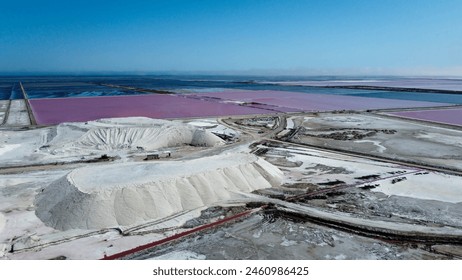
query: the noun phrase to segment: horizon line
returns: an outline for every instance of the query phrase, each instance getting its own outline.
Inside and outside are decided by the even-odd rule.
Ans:
[[[0,71],[0,77],[29,77],[66,76],[133,76],[231,76],[254,77],[328,77],[403,77],[442,78],[458,78],[462,79],[462,75],[450,74],[414,74],[410,73],[406,74],[392,73],[348,73],[327,73],[324,71],[319,71],[323,73],[299,73],[287,71],[286,73],[282,72],[274,72],[270,70],[266,73],[249,71]]]

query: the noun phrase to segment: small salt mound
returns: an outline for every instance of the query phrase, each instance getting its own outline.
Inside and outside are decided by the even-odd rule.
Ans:
[[[58,152],[73,149],[121,150],[122,149],[135,149],[142,148],[145,150],[154,150],[167,147],[172,147],[184,145],[203,146],[209,147],[224,144],[223,140],[211,133],[194,126],[166,120],[161,120],[145,118],[117,118],[113,119],[106,119],[85,123],[60,124],[56,130],[56,135],[50,143],[52,149]]]
[[[118,226],[126,226],[164,217],[186,210],[193,209],[235,197],[237,193],[248,192],[281,184],[283,174],[279,169],[255,155],[245,154],[229,154],[191,160],[174,162],[126,163],[122,164],[80,168],[71,172],[66,176],[51,184],[36,197],[36,214],[44,223],[57,229],[64,230],[77,228],[86,229],[97,229]]]

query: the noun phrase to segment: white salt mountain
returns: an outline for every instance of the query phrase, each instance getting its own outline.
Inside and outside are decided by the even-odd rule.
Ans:
[[[79,168],[46,187],[36,198],[36,215],[47,225],[60,230],[77,229],[96,229],[137,224],[152,220],[163,218],[182,211],[196,208],[231,199],[241,193],[247,193],[259,189],[281,185],[283,174],[277,167],[254,155],[239,153],[235,154],[220,155],[186,161],[176,161],[137,163],[110,164],[101,166]]]
[[[121,118],[104,119],[83,123],[65,123],[57,126],[54,137],[48,144],[54,153],[58,153],[76,150],[108,150],[137,149],[141,148],[148,151],[162,148],[179,146],[183,145],[202,146],[210,147],[224,144],[223,140],[211,133],[199,128],[189,125],[166,120],[162,120],[139,117]]]

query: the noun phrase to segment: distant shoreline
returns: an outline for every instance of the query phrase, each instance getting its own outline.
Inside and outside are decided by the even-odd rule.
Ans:
[[[462,94],[462,90],[446,90],[418,88],[411,88],[393,87],[371,86],[314,86],[312,87],[331,88],[353,89],[370,90],[375,90],[392,91],[411,92],[432,93],[456,94]]]

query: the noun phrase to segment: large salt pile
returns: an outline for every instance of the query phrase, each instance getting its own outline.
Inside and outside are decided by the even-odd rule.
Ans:
[[[55,135],[49,144],[54,152],[66,151],[78,149],[114,150],[127,149],[135,149],[154,150],[167,147],[173,147],[182,145],[205,146],[209,147],[224,144],[223,140],[211,133],[199,128],[189,125],[166,120],[152,119],[140,117],[135,117],[131,118],[121,118],[105,119],[84,123],[65,123],[57,126]]]
[[[36,214],[44,223],[57,229],[64,230],[77,228],[86,229],[97,229],[118,226],[125,226],[165,217],[186,210],[192,209],[233,198],[239,193],[280,185],[282,178],[282,173],[279,169],[255,155],[239,153],[235,154],[221,155],[186,161],[176,161],[141,163],[128,163],[80,168],[71,172],[66,176],[51,184],[36,197]]]

